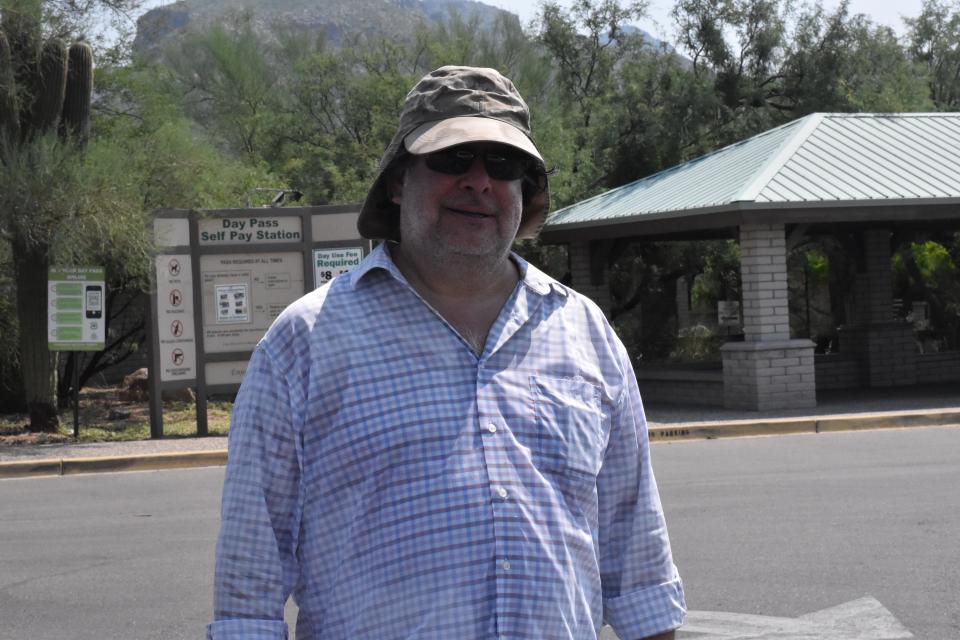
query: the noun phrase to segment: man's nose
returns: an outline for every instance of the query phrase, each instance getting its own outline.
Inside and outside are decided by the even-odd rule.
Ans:
[[[462,175],[459,182],[461,188],[471,189],[480,192],[488,191],[491,187],[491,179],[488,174],[482,156],[477,156],[473,160],[467,172]]]

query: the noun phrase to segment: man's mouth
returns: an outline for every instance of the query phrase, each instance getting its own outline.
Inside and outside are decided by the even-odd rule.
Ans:
[[[453,207],[448,207],[448,210],[454,213],[468,217],[477,219],[481,219],[493,217],[493,215],[482,211],[478,211],[469,209],[461,209]]]

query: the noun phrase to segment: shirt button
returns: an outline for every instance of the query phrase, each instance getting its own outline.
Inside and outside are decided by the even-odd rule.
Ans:
[[[489,433],[496,433],[497,429],[497,426],[493,423],[489,423],[486,428]]]
[[[508,491],[503,487],[499,487],[496,491],[497,495],[502,499],[506,499],[508,495]]]
[[[503,570],[508,571],[510,570],[511,566],[510,562],[506,560],[502,561],[502,566]]]

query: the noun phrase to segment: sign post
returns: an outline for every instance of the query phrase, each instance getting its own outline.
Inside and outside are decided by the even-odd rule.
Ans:
[[[105,347],[105,267],[65,267],[53,266],[48,271],[48,348],[52,351],[72,352],[74,361],[72,383],[74,411],[74,437],[79,438],[79,351],[102,351]]]

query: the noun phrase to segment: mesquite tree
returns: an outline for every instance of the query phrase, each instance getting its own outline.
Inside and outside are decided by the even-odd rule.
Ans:
[[[76,175],[76,161],[89,133],[93,72],[93,60],[90,46],[82,42],[66,45],[58,39],[44,40],[42,36],[42,5],[34,0],[4,3],[0,27],[0,171],[4,172],[0,206],[7,208],[0,231],[11,244],[16,290],[16,301],[19,330],[19,362],[22,373],[31,431],[54,431],[58,425],[56,406],[56,355],[46,348],[47,302],[46,279],[51,260],[51,245],[58,226],[66,221],[71,204],[58,178]]]

